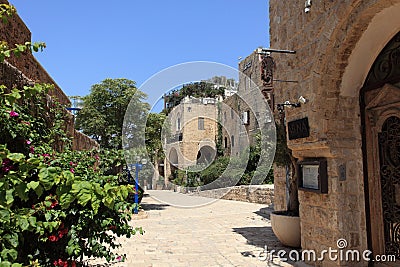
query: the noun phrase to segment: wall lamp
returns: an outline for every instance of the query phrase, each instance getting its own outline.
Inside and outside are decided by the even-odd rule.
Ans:
[[[308,102],[309,101],[302,96],[300,96],[297,103],[292,103],[289,101],[285,101],[287,102],[277,104],[277,110],[281,113],[283,113],[286,105],[287,106],[294,107],[294,108],[301,107],[301,104],[304,104]]]

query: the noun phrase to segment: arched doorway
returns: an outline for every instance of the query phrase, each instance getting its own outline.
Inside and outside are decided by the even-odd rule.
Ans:
[[[400,260],[400,31],[386,46],[376,59],[370,70],[360,94],[360,101],[362,114],[363,132],[363,155],[366,192],[366,208],[370,247],[375,255],[395,255]]]
[[[169,161],[171,174],[174,174],[178,168],[179,161],[178,160],[178,155],[177,151],[173,146],[170,151],[168,159]]]

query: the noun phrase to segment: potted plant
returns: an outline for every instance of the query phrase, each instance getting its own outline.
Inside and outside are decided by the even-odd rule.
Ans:
[[[280,113],[280,119],[276,122],[277,138],[276,154],[275,157],[274,162],[277,167],[285,168],[286,172],[286,178],[287,206],[286,210],[282,210],[274,211],[271,215],[271,225],[274,233],[283,245],[294,247],[301,247],[301,233],[299,212],[298,189],[298,178],[296,159],[292,156],[292,151],[288,148],[286,138],[286,129],[284,121],[284,114]]]

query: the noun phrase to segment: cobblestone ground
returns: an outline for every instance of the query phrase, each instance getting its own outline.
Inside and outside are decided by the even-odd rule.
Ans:
[[[207,205],[195,208],[179,208],[161,202],[149,196],[144,196],[142,206],[145,212],[131,222],[131,226],[140,226],[146,232],[142,235],[136,235],[129,239],[119,239],[123,246],[119,251],[127,255],[127,261],[113,264],[111,266],[144,266],[148,267],[165,266],[177,267],[182,266],[290,266],[290,264],[276,260],[272,262],[263,259],[265,254],[260,254],[267,245],[269,251],[284,249],[274,235],[271,228],[268,214],[271,210],[264,205],[235,201],[219,200]],[[168,191],[149,191],[150,195],[164,200],[169,199],[168,203],[190,203],[194,197]],[[207,199],[202,199],[207,203]]]

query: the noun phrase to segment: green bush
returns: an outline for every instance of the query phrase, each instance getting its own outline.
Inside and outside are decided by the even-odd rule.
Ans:
[[[130,213],[125,211],[133,210],[133,205],[126,201],[128,194],[134,190],[132,185],[119,185],[120,178],[116,175],[104,175],[111,166],[110,157],[102,157],[102,151],[69,151],[69,142],[64,129],[65,113],[60,105],[46,100],[46,92],[52,86],[35,84],[35,86],[7,91],[4,85],[0,87],[0,248],[0,266],[71,266],[82,265],[83,256],[94,257],[103,257],[110,261],[120,257],[111,251],[119,246],[116,242],[116,236],[131,236],[142,229],[134,229],[128,225]]]

